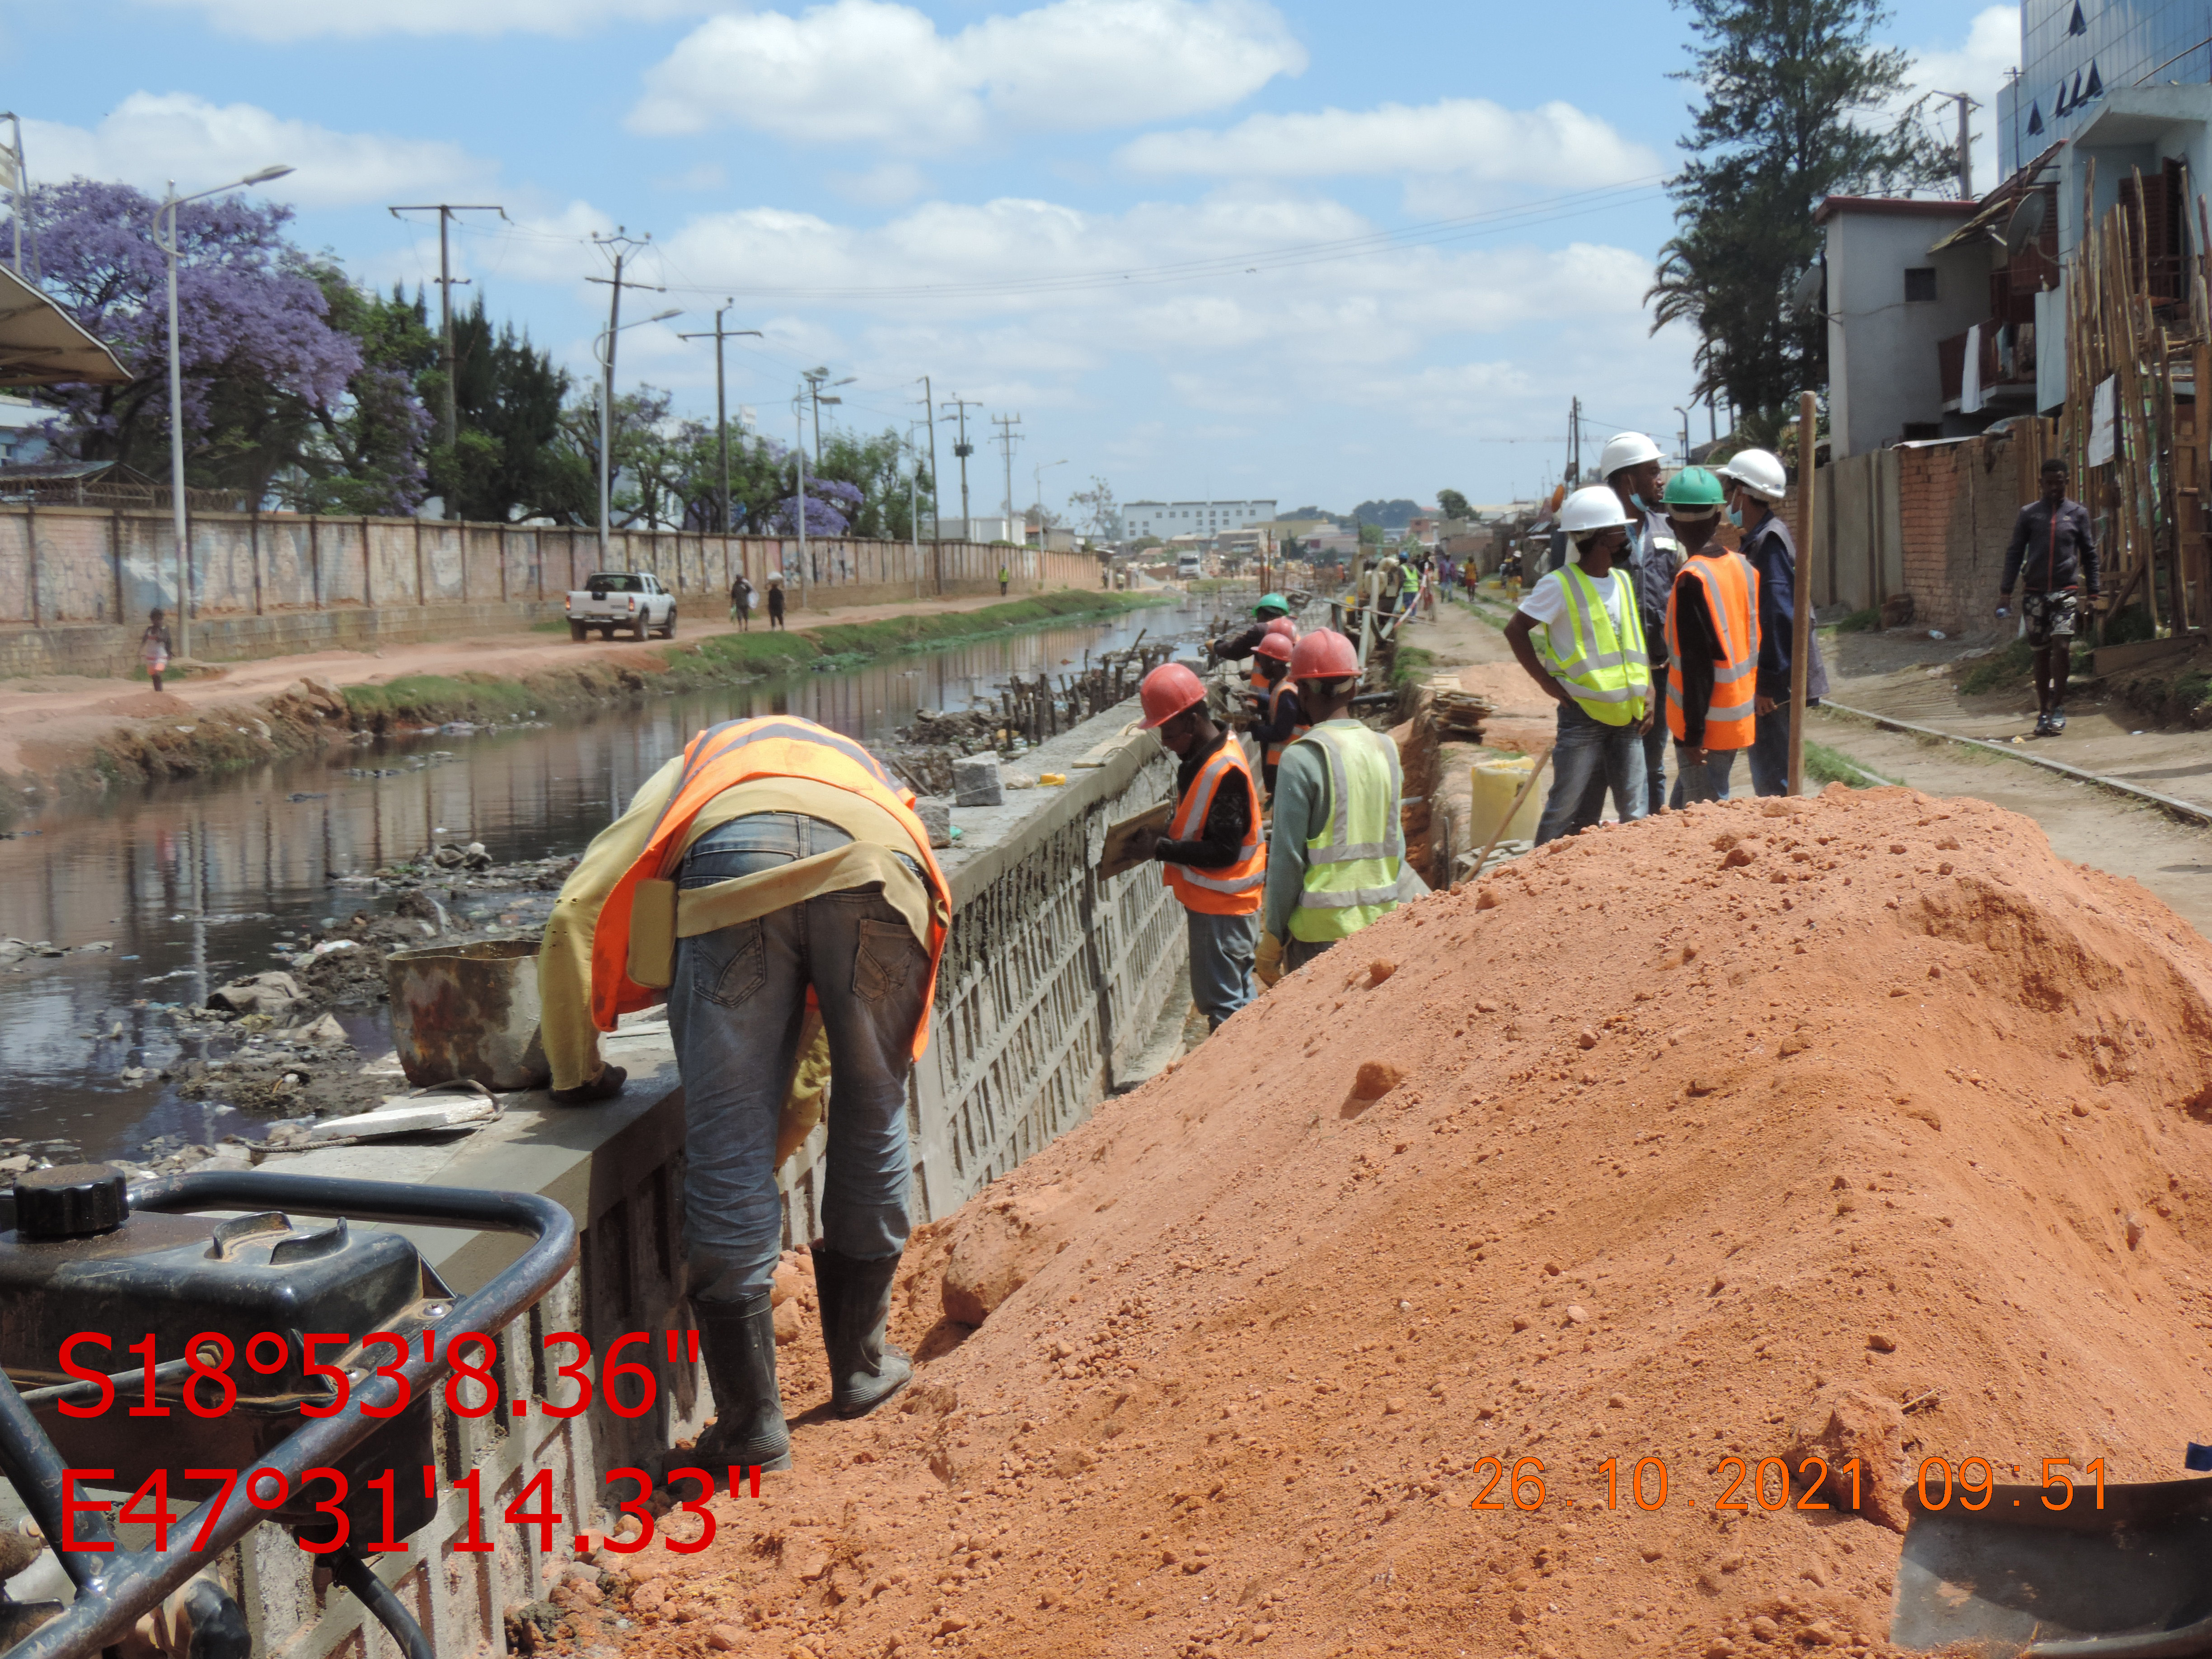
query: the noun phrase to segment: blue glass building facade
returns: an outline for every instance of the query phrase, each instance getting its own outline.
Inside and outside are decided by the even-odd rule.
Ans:
[[[1997,114],[2000,157],[2004,178],[2058,140],[2073,138],[2095,117],[2100,102],[2112,91],[2139,86],[2201,84],[2212,80],[2212,4],[2206,0],[2024,0],[2021,78],[2001,92]]]

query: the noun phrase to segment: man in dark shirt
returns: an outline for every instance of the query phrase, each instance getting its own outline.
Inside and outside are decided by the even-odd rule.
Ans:
[[[1758,592],[1760,647],[1756,678],[1756,734],[1747,757],[1754,793],[1760,796],[1780,796],[1788,793],[1796,597],[1794,591],[1796,555],[1790,529],[1772,502],[1737,478],[1729,479],[1743,526],[1740,551],[1759,576]],[[1817,636],[1808,631],[1807,707],[1817,707],[1829,688]]]
[[[2067,463],[2055,456],[2042,464],[2040,499],[2021,508],[2007,551],[1997,614],[2006,617],[2015,583],[2024,580],[2022,608],[2027,639],[2032,651],[2039,712],[2035,735],[2055,736],[2065,728],[2064,706],[2073,639],[2076,631],[2080,592],[2085,589],[2094,608],[2100,593],[2100,570],[2089,514],[2082,505],[2067,497]]]
[[[1208,648],[1213,661],[1233,662],[1250,657],[1273,620],[1290,615],[1288,601],[1279,593],[1267,593],[1255,605],[1252,625],[1210,642]]]

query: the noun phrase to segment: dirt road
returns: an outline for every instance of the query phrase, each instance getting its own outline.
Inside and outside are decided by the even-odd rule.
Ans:
[[[0,775],[51,773],[55,759],[81,753],[122,721],[191,715],[205,709],[271,696],[311,676],[340,687],[386,682],[406,675],[482,672],[515,677],[601,655],[658,648],[627,641],[572,643],[564,635],[518,631],[388,647],[375,653],[332,650],[223,665],[155,692],[142,680],[53,676],[0,681]],[[794,632],[823,625],[862,623],[919,612],[932,614],[967,611],[1006,602],[992,594],[799,613]],[[684,623],[683,640],[691,641],[737,631],[734,624],[718,620]]]

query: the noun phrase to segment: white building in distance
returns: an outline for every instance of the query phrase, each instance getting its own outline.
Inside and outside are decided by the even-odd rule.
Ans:
[[[1136,501],[1123,504],[1117,512],[1110,533],[1112,539],[1126,542],[1152,535],[1164,540],[1188,534],[1209,538],[1224,531],[1245,528],[1274,519],[1277,503],[1272,499],[1218,501]]]

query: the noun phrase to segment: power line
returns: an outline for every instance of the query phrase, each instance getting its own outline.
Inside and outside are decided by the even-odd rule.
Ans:
[[[1006,466],[1006,493],[1005,508],[1010,528],[1013,514],[1013,506],[1012,494],[1012,457],[1020,435],[1017,429],[1022,423],[1023,416],[1018,413],[1010,416],[1002,416],[992,417],[993,423],[1000,428],[994,440],[1002,448]]]
[[[451,287],[467,284],[472,279],[454,279],[450,276],[448,229],[457,214],[473,211],[498,212],[501,220],[511,223],[502,207],[497,204],[443,204],[394,205],[387,209],[395,219],[410,211],[434,211],[439,215],[440,275],[436,280],[441,290],[441,364],[445,378],[445,439],[448,447],[458,445],[457,364],[453,341]]]

